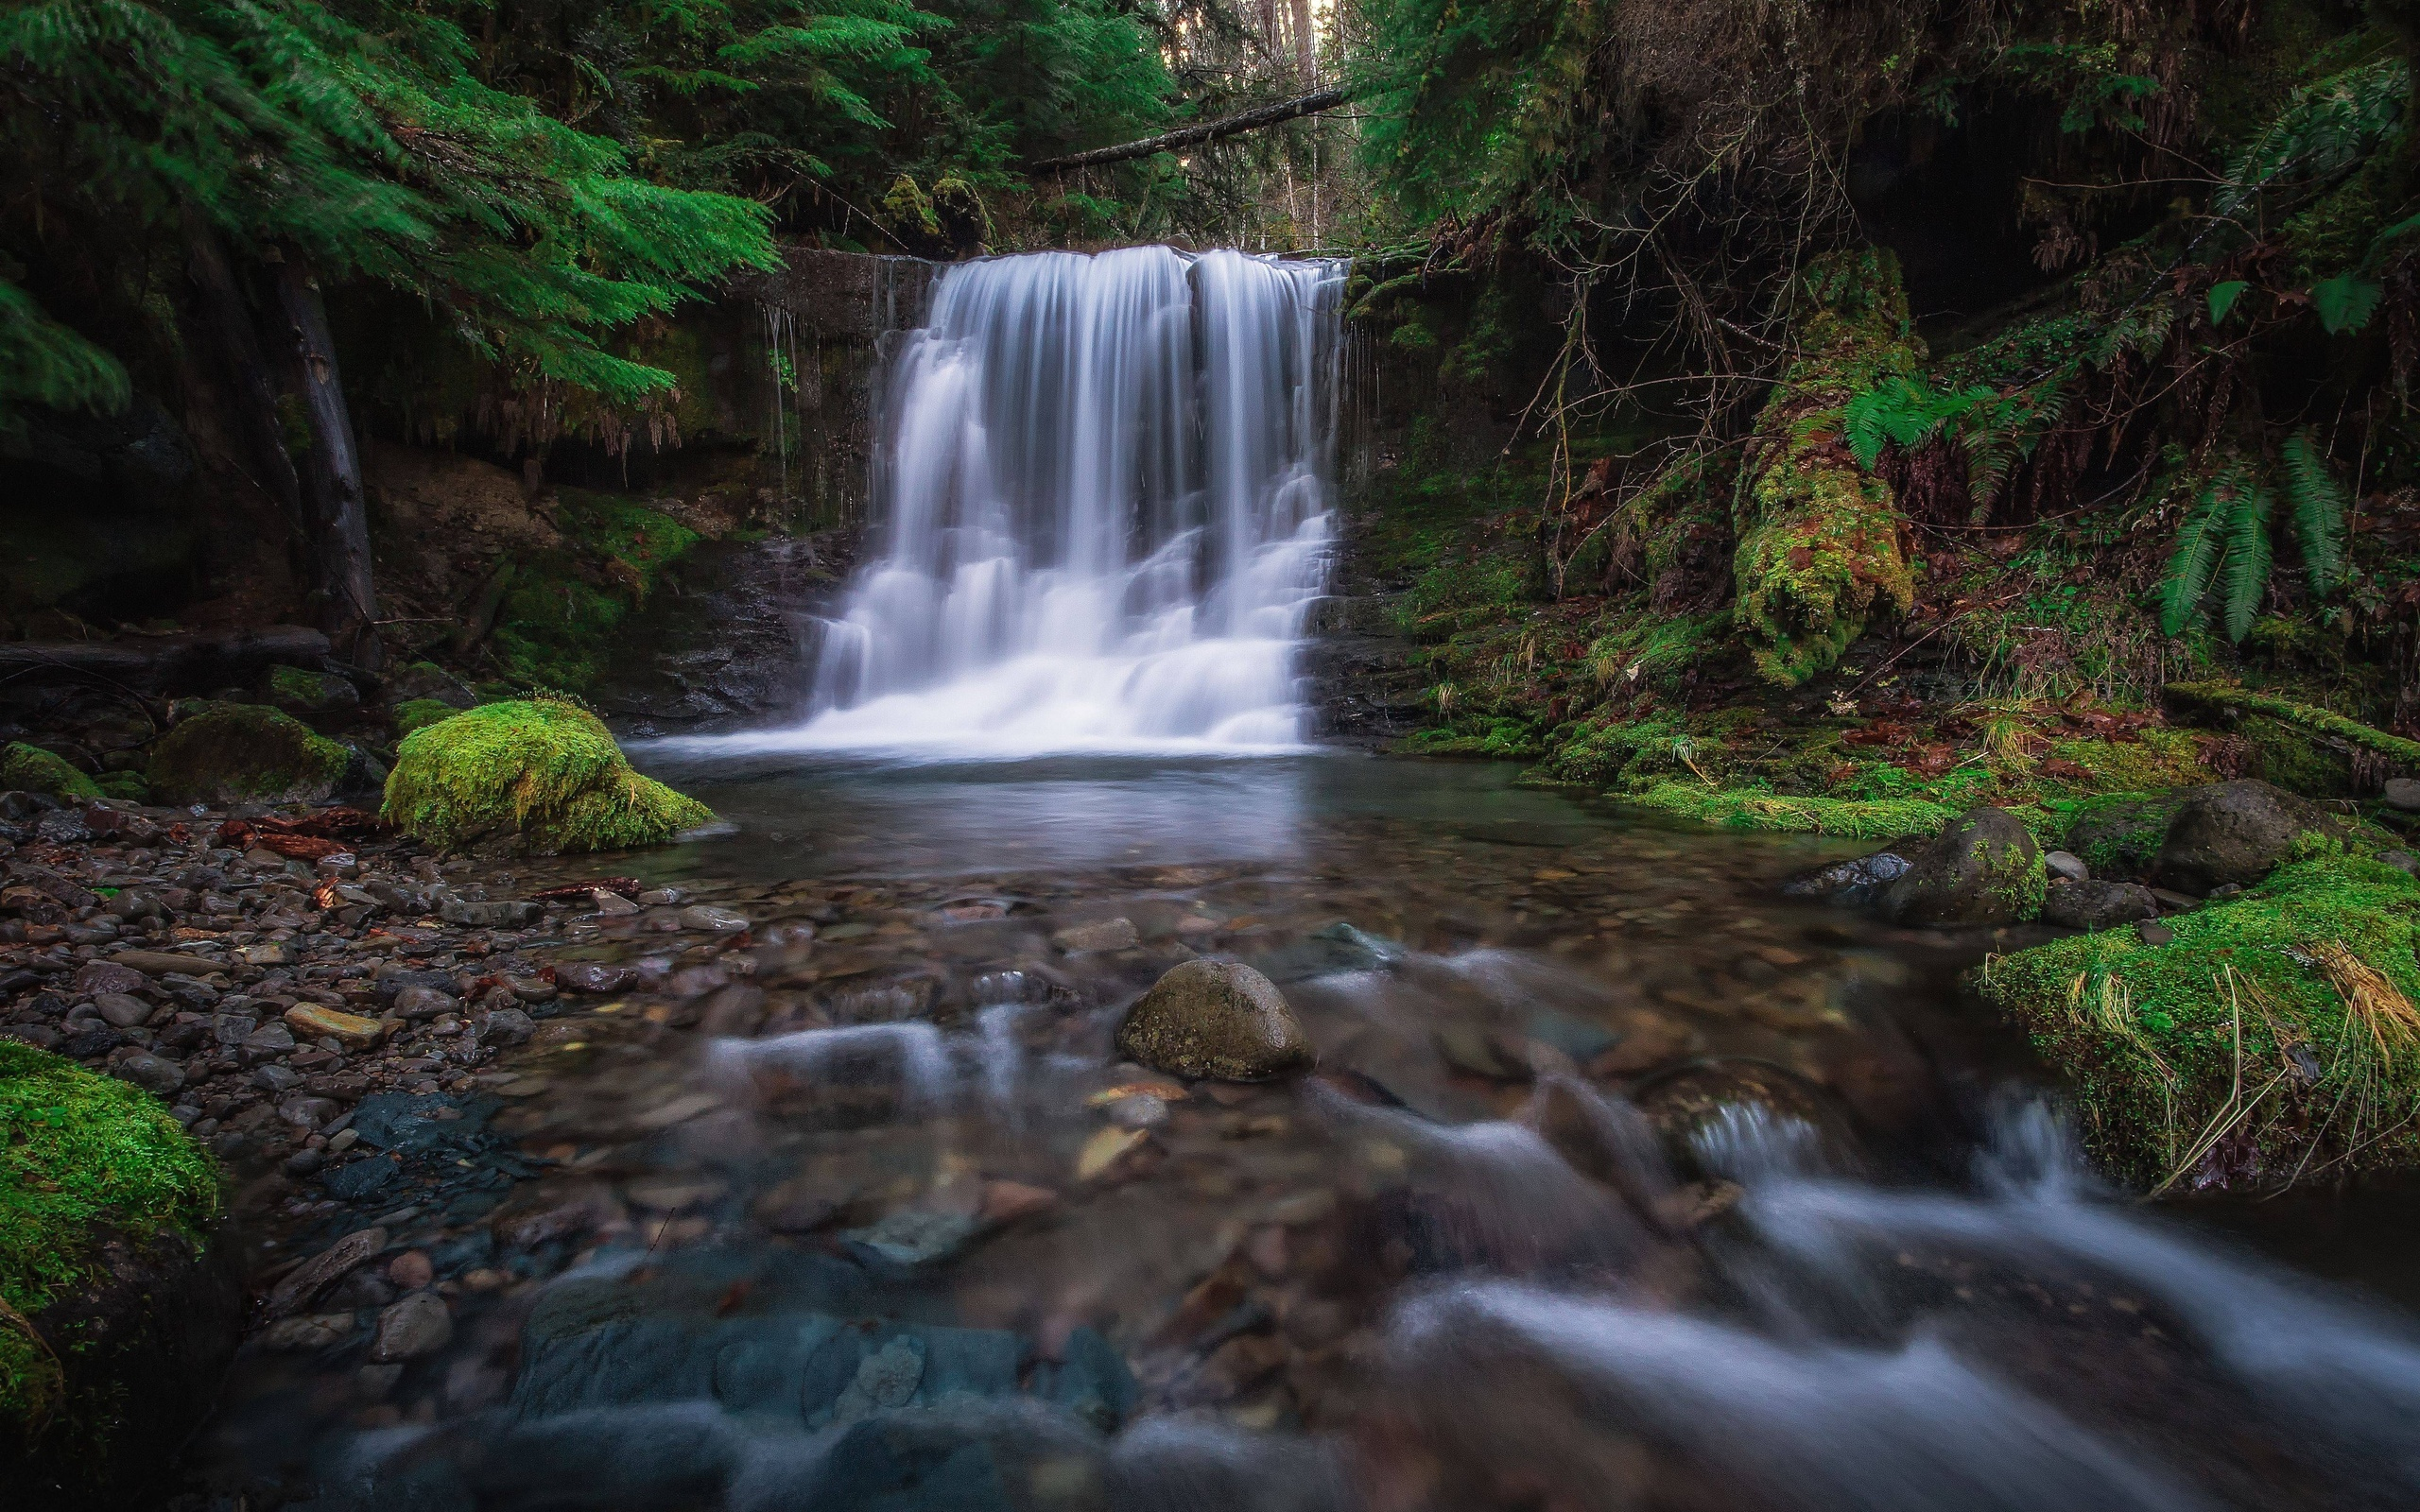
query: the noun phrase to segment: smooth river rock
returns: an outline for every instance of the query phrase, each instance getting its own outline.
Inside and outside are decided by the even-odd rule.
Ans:
[[[2227,883],[2250,885],[2294,853],[2306,835],[2331,833],[2328,818],[2316,805],[2265,782],[2243,779],[2194,790],[2169,826],[2154,861],[2152,882],[2198,898]]]
[[[1309,1069],[1317,1061],[1315,1050],[1278,988],[1259,971],[1239,964],[1194,959],[1171,969],[1132,1005],[1115,1039],[1120,1053],[1157,1071],[1195,1079],[1257,1082]]]
[[[1883,913],[1896,922],[1917,926],[2002,924],[2033,919],[2038,912],[2046,885],[2038,846],[2023,822],[2005,810],[1984,806],[1966,813],[1909,856],[1909,869],[1888,885],[1879,897]]]

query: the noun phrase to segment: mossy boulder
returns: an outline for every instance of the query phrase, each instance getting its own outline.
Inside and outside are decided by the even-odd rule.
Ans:
[[[221,1204],[213,1163],[148,1093],[29,1046],[0,1039],[0,1480],[11,1509],[119,1504],[157,1474],[211,1404],[216,1380],[233,1350],[240,1328],[241,1290],[228,1247],[212,1237]]]
[[[406,699],[393,709],[392,715],[398,738],[407,736],[421,730],[453,716],[461,711],[451,704],[433,697]]]
[[[2259,881],[2281,862],[2334,833],[2334,824],[2316,805],[2263,781],[2247,779],[2198,788],[2186,796],[2163,838],[2152,867],[2152,879],[2165,886],[2198,895],[2226,884],[2247,885]]]
[[[1889,484],[1861,468],[1844,442],[1847,404],[1887,377],[1913,372],[1925,356],[1914,334],[1896,260],[1887,251],[1857,249],[1818,259],[1800,283],[1804,313],[1795,331],[1799,350],[1757,420],[1735,495],[1735,624],[1764,677],[1791,687],[1832,666],[1877,611],[1906,612],[1913,603],[1913,573],[1903,543],[1906,524]]]
[[[1312,1045],[1277,987],[1257,970],[1239,964],[1196,959],[1171,969],[1132,1006],[1116,1035],[1118,1052],[1156,1070],[1189,1078],[1235,1081],[1262,1081],[1311,1068],[1317,1058]]]
[[[94,780],[102,796],[111,799],[146,803],[150,796],[149,782],[141,773],[133,771],[105,772]]]
[[[2171,822],[2186,801],[2184,794],[2114,793],[2083,799],[2071,807],[2060,831],[2061,847],[2084,860],[2095,878],[2139,879],[2149,875]]]
[[[633,770],[600,720],[574,704],[547,699],[487,704],[418,730],[404,740],[385,790],[384,817],[416,838],[448,850],[480,846],[538,854],[625,849],[660,844],[714,818],[708,808]]]
[[[316,802],[329,798],[342,782],[351,756],[344,746],[321,736],[289,715],[263,705],[212,704],[182,719],[154,747],[148,773],[150,786],[161,800],[171,803]]]
[[[284,665],[271,668],[267,681],[271,702],[289,713],[324,715],[358,709],[361,700],[358,689],[350,679],[334,674]]]
[[[1882,890],[1881,912],[1899,923],[1920,926],[2005,924],[2036,919],[2044,901],[2047,880],[2039,848],[2030,829],[2015,816],[1999,808],[1982,807],[1964,814],[1929,841],[1906,852],[1910,868]]]
[[[2027,1032],[2034,1046],[2070,1082],[2086,1143],[2104,1169],[2138,1186],[2266,1188],[2363,1170],[2410,1169],[2420,1158],[2420,881],[2390,865],[2336,851],[2291,862],[2239,896],[2164,919],[2153,945],[2132,928],[2078,936],[1993,960],[1969,976],[1974,988]]]
[[[0,748],[0,788],[40,793],[63,799],[91,800],[104,796],[95,781],[54,753],[26,743],[11,743]]]

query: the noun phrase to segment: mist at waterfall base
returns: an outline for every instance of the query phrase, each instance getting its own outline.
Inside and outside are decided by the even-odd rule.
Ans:
[[[1294,657],[1306,610],[1322,591],[1331,544],[1330,484],[1342,264],[1136,247],[1095,255],[1043,253],[959,264],[942,274],[927,325],[908,335],[890,366],[876,472],[875,535],[840,614],[820,625],[809,718],[796,728],[718,738],[719,750],[865,751],[977,758],[1075,751],[1251,753],[1299,747],[1306,730]]]

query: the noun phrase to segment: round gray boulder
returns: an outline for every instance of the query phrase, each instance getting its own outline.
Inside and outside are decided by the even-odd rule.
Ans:
[[[1164,974],[1130,1009],[1115,1037],[1120,1053],[1153,1069],[1187,1078],[1258,1082],[1309,1069],[1317,1059],[1312,1045],[1277,988],[1263,974],[1248,966],[1200,959],[1183,963]]]
[[[2327,816],[2315,805],[2263,781],[2242,780],[2205,786],[2191,792],[2169,827],[2154,864],[2152,880],[2157,885],[2198,896],[2228,883],[2249,885],[2264,878],[2276,865],[2293,855],[2307,835],[2330,833]]]
[[[2025,824],[2005,810],[1982,806],[1961,816],[1927,844],[1910,851],[1908,869],[1890,884],[1879,899],[1882,912],[1895,922],[1916,926],[1995,925],[2033,919],[2039,911],[2047,884],[2039,848]]]

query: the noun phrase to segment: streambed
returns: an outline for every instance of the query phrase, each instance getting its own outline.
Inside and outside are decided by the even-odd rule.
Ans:
[[[354,1325],[247,1353],[202,1458],[211,1480],[330,1508],[752,1507],[2391,1507],[2420,1488],[2420,1356],[2401,1314],[2268,1262],[2202,1215],[2150,1214],[2094,1190],[2011,1039],[1959,1004],[1953,977],[1994,941],[1895,931],[1776,893],[1781,879],[1858,847],[1668,828],[1512,780],[1510,769],[1345,755],[917,764],[696,746],[636,754],[728,817],[729,830],[631,863],[681,903],[570,923],[557,974],[614,989],[578,994],[430,1135],[466,1126],[527,1176],[467,1203],[377,1198],[273,1237],[306,1249],[375,1224],[384,1246],[311,1307]],[[1171,964],[1202,954],[1252,962],[1280,983],[1322,1056],[1319,1076],[1280,1085],[1184,1087],[1116,1059],[1110,1042],[1123,1007]],[[382,1349],[389,1312],[428,1281],[447,1320]],[[514,877],[527,889],[589,874],[560,862]],[[2221,1218],[2273,1245],[2260,1216]]]

